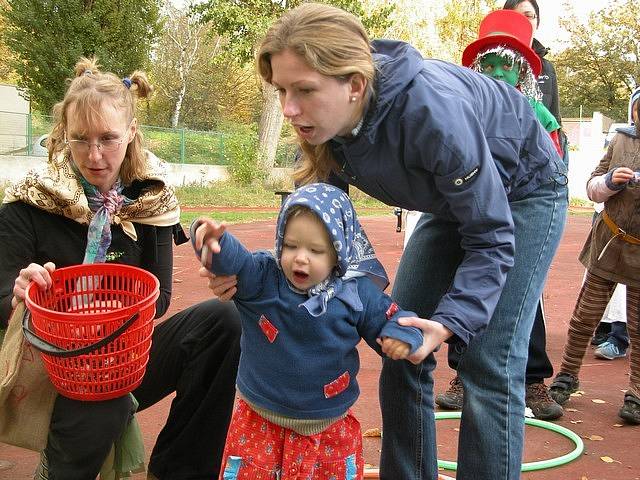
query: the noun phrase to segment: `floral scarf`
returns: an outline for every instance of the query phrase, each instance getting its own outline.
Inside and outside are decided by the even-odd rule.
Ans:
[[[76,173],[71,159],[65,155],[61,155],[40,168],[32,170],[21,180],[7,188],[3,203],[20,201],[51,213],[69,218],[81,224],[90,225],[93,218],[99,212],[93,210],[80,178]],[[172,226],[179,222],[180,211],[173,187],[169,186],[166,181],[166,164],[151,153],[147,151],[145,176],[140,180],[154,180],[152,186],[142,192],[138,198],[124,202],[119,209],[114,210],[110,223],[121,225],[125,233],[135,241],[137,237],[132,221],[137,223],[160,226]]]

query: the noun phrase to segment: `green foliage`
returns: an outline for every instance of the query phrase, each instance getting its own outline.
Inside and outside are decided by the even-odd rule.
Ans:
[[[582,116],[589,116],[595,111],[599,111],[617,121],[626,122],[628,101],[630,94],[640,83],[640,51],[638,46],[640,38],[640,16],[637,9],[637,2],[633,0],[621,0],[611,4],[602,11],[592,14],[585,25],[574,16],[561,20],[561,24],[570,34],[570,47],[553,58],[557,74],[563,117],[578,117],[582,105]]]
[[[171,129],[156,127],[145,126],[142,128],[147,147],[159,157],[168,162],[175,163],[183,163],[194,164],[206,164],[227,165],[227,159],[224,154],[225,144],[224,135],[218,132],[195,131],[179,129]]]
[[[104,69],[125,76],[148,65],[150,47],[159,32],[159,10],[160,0],[143,0],[116,2],[109,0],[8,0],[8,9],[2,13],[7,27],[0,33],[4,42],[14,55],[11,66],[19,76],[18,85],[23,88],[42,111],[49,111],[54,104],[63,98],[66,79],[73,76],[73,68],[79,57],[96,55]]]
[[[253,129],[248,128],[243,131],[239,131],[225,135],[225,145],[224,154],[229,165],[232,178],[241,185],[248,185],[256,181],[264,180],[266,172],[262,172],[259,167],[257,162],[258,156],[258,145],[257,136]]]
[[[228,51],[228,39],[211,34],[211,25],[198,22],[186,12],[168,5],[164,10],[163,21],[164,27],[153,52],[153,65],[149,76],[157,92],[149,104],[147,123],[168,126],[182,126],[198,130],[215,129],[222,119],[246,123],[253,121],[257,116],[261,99],[253,67],[240,64]]]
[[[16,84],[18,79],[17,75],[11,65],[13,57],[12,53],[8,48],[4,40],[0,37],[0,82],[3,83]],[[0,33],[6,29],[6,20],[4,16],[0,15]],[[7,0],[0,0],[0,12],[7,10],[8,6]]]
[[[285,12],[301,4],[303,0],[284,0],[276,2],[271,0],[209,0],[193,7],[193,11],[202,22],[210,22],[216,34],[227,37],[230,41],[231,53],[241,61],[250,62],[254,55],[254,48],[272,23]],[[365,10],[364,2],[360,0],[332,0],[326,2],[348,11],[359,17],[370,35],[376,36],[382,33],[390,24],[389,16],[395,7],[390,4],[381,6],[369,12]]]
[[[459,63],[464,49],[467,45],[476,39],[479,25],[483,17],[488,13],[498,7],[495,0],[449,0],[444,7],[444,15],[436,20],[436,25],[441,42],[439,56],[444,59],[455,63]]]

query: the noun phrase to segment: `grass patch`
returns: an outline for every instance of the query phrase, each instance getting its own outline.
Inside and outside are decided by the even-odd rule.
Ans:
[[[277,217],[277,209],[280,205],[280,197],[274,194],[274,190],[263,186],[239,186],[231,182],[220,182],[209,186],[200,186],[196,185],[176,187],[176,194],[182,206],[198,209],[187,211],[183,211],[181,215],[181,224],[188,226],[197,217],[202,215],[209,216],[217,220],[232,223],[271,219]],[[351,188],[351,198],[359,216],[383,216],[392,214],[392,208],[356,189]],[[570,200],[570,207],[579,207],[570,210],[570,215],[591,216],[593,212],[587,208],[593,207],[593,202],[573,197]],[[206,207],[259,207],[255,210],[237,212],[231,211],[213,211]],[[0,198],[3,198],[7,184],[0,183]],[[269,210],[260,210],[259,206],[264,207]]]
[[[214,211],[204,208],[195,210],[181,211],[180,222],[185,228],[189,227],[193,220],[201,216],[206,216],[212,218],[218,222],[237,223],[249,223],[255,221],[276,219],[278,215],[278,211],[273,210],[269,211],[251,210],[253,211],[224,211],[216,210]],[[356,206],[358,217],[392,215],[392,210],[390,207],[382,208],[368,208],[358,209]]]
[[[280,196],[274,193],[276,188],[272,189],[261,185],[241,186],[231,181],[215,183],[209,186],[191,185],[176,187],[176,193],[181,205],[188,207],[212,206],[221,207],[265,207],[278,208],[280,204]],[[388,210],[392,208],[352,187],[350,191],[351,200],[358,211],[369,209]]]
[[[209,186],[191,185],[176,187],[176,193],[181,205],[193,207],[207,206],[252,207],[278,207],[280,204],[280,197],[274,194],[274,191],[265,188],[261,186],[240,186],[231,181],[226,182],[217,182]]]
[[[235,223],[246,223],[261,220],[277,219],[277,212],[273,211],[267,212],[263,211],[235,212],[231,212],[217,211],[213,212],[209,210],[203,209],[204,210],[188,211],[182,211],[180,217],[181,224],[187,229],[195,219],[201,216],[211,217],[218,222]]]

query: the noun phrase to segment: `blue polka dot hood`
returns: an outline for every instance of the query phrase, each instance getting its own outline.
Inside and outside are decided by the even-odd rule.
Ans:
[[[377,258],[374,250],[358,220],[349,197],[339,188],[323,183],[313,183],[299,188],[287,198],[279,214],[276,231],[275,252],[279,266],[286,223],[291,209],[296,206],[303,206],[314,212],[326,227],[337,255],[337,264],[330,276],[307,292],[310,298],[303,304],[312,315],[317,316],[325,313],[327,302],[334,297],[339,298],[356,310],[362,310],[362,304],[357,293],[357,285],[355,281],[349,281],[361,276],[368,276],[382,291],[390,284],[384,268]]]

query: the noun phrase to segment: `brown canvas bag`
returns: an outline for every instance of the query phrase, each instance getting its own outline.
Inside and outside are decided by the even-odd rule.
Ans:
[[[25,340],[22,328],[22,322],[26,306],[21,302],[14,310],[10,318],[0,352],[0,442],[40,452],[45,448],[55,399],[57,394],[44,368],[40,353]]]

